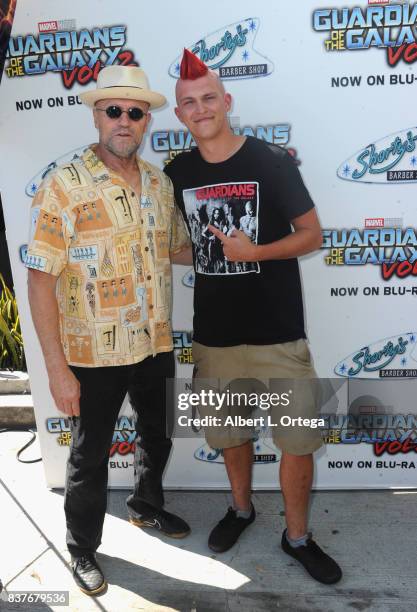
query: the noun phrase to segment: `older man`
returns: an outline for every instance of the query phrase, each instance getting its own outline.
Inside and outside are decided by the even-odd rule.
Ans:
[[[165,379],[175,376],[171,324],[171,280],[170,257],[186,248],[189,243],[181,216],[175,206],[171,181],[156,168],[136,155],[150,120],[150,110],[165,105],[165,97],[149,89],[147,77],[141,68],[118,66],[105,67],[99,74],[97,88],[79,96],[86,105],[93,108],[94,122],[99,134],[99,142],[89,147],[81,157],[50,172],[39,188],[32,206],[33,233],[28,250],[28,267],[37,267],[29,270],[29,297],[33,319],[45,359],[51,393],[58,409],[70,418],[72,437],[66,480],[65,504],[68,548],[71,554],[74,577],[81,590],[90,595],[100,593],[107,585],[94,555],[100,543],[105,512],[109,453],[116,419],[127,392],[135,413],[137,435],[134,461],[135,475],[134,489],[127,501],[129,520],[135,525],[153,527],[172,537],[182,537],[188,534],[189,526],[180,518],[163,509],[162,475],[170,453],[171,445],[167,418]]]
[[[321,230],[313,203],[291,158],[285,150],[250,137],[238,136],[231,131],[227,115],[232,103],[231,95],[226,92],[218,76],[191,53],[185,50],[176,91],[176,116],[191,132],[198,147],[189,152],[179,155],[164,169],[174,183],[176,199],[188,223],[197,206],[203,206],[208,198],[215,198],[218,208],[234,202],[235,206],[245,207],[246,215],[240,218],[240,232],[236,229],[226,235],[212,224],[205,228],[221,241],[225,260],[235,263],[235,268],[210,271],[210,260],[205,271],[196,266],[193,357],[195,365],[194,380],[196,388],[203,388],[217,379],[220,390],[245,381],[246,388],[252,385],[252,381],[270,379],[270,384],[282,389],[288,378],[296,391],[284,415],[308,417],[316,413],[315,373],[305,335],[300,276],[297,258],[318,248],[321,243]],[[284,498],[287,527],[283,532],[281,544],[284,551],[299,561],[316,580],[330,584],[340,580],[342,573],[336,562],[323,552],[307,533],[308,502],[313,475],[313,453],[323,444],[318,430],[300,426],[285,431],[279,427],[273,427],[273,439],[282,451],[280,466],[280,483]],[[253,458],[252,429],[210,427],[205,430],[207,442],[214,448],[222,448],[233,497],[233,505],[209,535],[208,546],[216,552],[224,552],[233,546],[241,534],[255,519],[255,510],[251,500],[251,477]],[[200,407],[200,414],[215,414],[227,423],[228,410]],[[194,252],[200,237],[193,237]]]

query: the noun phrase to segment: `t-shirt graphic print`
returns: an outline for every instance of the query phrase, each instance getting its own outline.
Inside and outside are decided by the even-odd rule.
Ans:
[[[231,262],[224,256],[222,242],[209,230],[208,225],[212,225],[230,237],[234,229],[242,231],[253,243],[257,244],[258,236],[259,190],[259,182],[238,182],[234,183],[223,183],[200,186],[195,188],[183,190],[183,199],[190,230],[195,259],[195,269],[197,273],[212,275],[259,273],[259,262]]]

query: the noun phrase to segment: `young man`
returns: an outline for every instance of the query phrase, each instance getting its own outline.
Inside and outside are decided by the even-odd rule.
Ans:
[[[133,492],[127,500],[129,519],[134,525],[153,527],[172,537],[183,537],[191,530],[184,520],[163,510],[162,476],[172,445],[167,426],[165,379],[175,376],[171,324],[171,279],[170,256],[189,246],[184,223],[174,203],[172,185],[162,172],[136,155],[150,120],[150,109],[161,107],[166,101],[163,95],[150,90],[146,75],[141,68],[116,65],[104,68],[98,76],[97,89],[81,94],[82,101],[93,109],[94,122],[99,134],[99,143],[90,146],[80,158],[49,172],[35,196],[32,209],[34,231],[28,251],[29,281],[29,296],[32,315],[45,360],[51,393],[58,409],[70,418],[72,438],[66,478],[65,507],[67,526],[67,545],[72,557],[72,569],[76,582],[86,594],[95,595],[104,590],[106,582],[94,556],[101,540],[106,503],[109,452],[118,413],[127,392],[136,417],[135,483]]]
[[[222,242],[224,255],[228,262],[236,262],[235,266],[214,274],[196,267],[194,302],[194,333],[193,352],[196,387],[202,388],[218,378],[220,391],[229,383],[233,387],[239,379],[272,379],[279,388],[283,379],[295,380],[298,389],[297,400],[285,413],[295,417],[313,415],[317,409],[313,384],[307,382],[316,377],[306,341],[299,270],[297,258],[318,248],[321,243],[321,230],[313,203],[291,158],[285,150],[253,138],[234,135],[229,126],[227,116],[232,101],[217,75],[186,50],[181,64],[181,75],[176,87],[176,115],[192,134],[198,147],[175,158],[164,170],[173,181],[176,200],[188,224],[196,208],[215,206],[239,211],[240,229],[235,229],[228,235],[209,224],[208,229]],[[334,583],[341,579],[341,571],[336,562],[323,552],[307,533],[308,504],[313,475],[313,453],[323,444],[318,430],[298,426],[286,434],[278,427],[273,430],[275,443],[281,448],[280,481],[284,499],[287,527],[282,536],[282,549],[301,562],[314,578],[324,583]],[[253,457],[252,435],[249,429],[230,431],[213,427],[205,430],[207,441],[213,448],[223,448],[225,465],[232,489],[233,506],[209,535],[209,546],[218,553],[227,550],[235,543],[242,532],[255,518],[255,510],[251,501],[251,476]],[[193,248],[199,247],[194,236]]]

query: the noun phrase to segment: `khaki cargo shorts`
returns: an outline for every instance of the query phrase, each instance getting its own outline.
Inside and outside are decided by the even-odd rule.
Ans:
[[[242,445],[256,436],[256,427],[270,424],[270,434],[276,446],[285,452],[296,455],[311,454],[323,445],[321,431],[317,424],[320,407],[320,392],[318,379],[312,363],[309,348],[304,338],[292,342],[270,345],[242,345],[230,347],[209,347],[193,341],[193,392],[202,393],[207,397],[211,390],[211,398],[220,397],[209,405],[200,403],[198,410],[201,418],[208,417],[209,424],[204,430],[207,443],[213,448],[230,448]]]

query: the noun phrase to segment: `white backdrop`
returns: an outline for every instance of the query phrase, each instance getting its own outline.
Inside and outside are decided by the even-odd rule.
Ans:
[[[412,101],[417,93],[415,5],[370,6],[376,2],[335,2],[321,10],[317,0],[298,3],[241,0],[213,1],[202,11],[188,0],[146,2],[127,0],[118,6],[108,0],[73,1],[70,6],[62,0],[18,0],[8,57],[0,91],[0,178],[9,247],[48,486],[63,486],[69,424],[57,412],[50,397],[43,360],[31,322],[27,298],[26,271],[20,259],[27,240],[31,200],[48,165],[72,157],[74,151],[97,140],[90,111],[75,98],[83,89],[95,87],[96,63],[137,61],[148,74],[153,89],[166,93],[169,105],[155,114],[141,154],[160,167],[177,152],[190,146],[190,139],[173,114],[175,77],[183,46],[188,47],[221,72],[234,99],[230,122],[237,133],[252,134],[287,147],[300,163],[300,170],[317,206],[323,228],[323,249],[301,261],[308,334],[317,372],[323,377],[366,379],[372,387],[344,386],[339,394],[339,417],[351,405],[350,413],[367,417],[368,434],[353,438],[343,431],[343,417],[331,423],[327,445],[318,455],[315,487],[328,488],[415,486],[414,418],[405,416],[414,413],[415,383],[409,378],[417,374],[414,315],[417,291],[416,237],[413,195],[417,179],[416,118]],[[177,440],[165,481],[171,487],[227,487],[222,460],[199,439]],[[179,377],[191,377],[192,271],[178,266],[174,270],[174,324]],[[132,422],[123,417],[116,430],[110,466],[110,485],[128,486],[132,478]],[[262,434],[256,446],[255,487],[275,487],[279,454]],[[386,27],[373,30],[373,22],[380,20]],[[102,50],[96,45],[98,36],[103,38]]]

